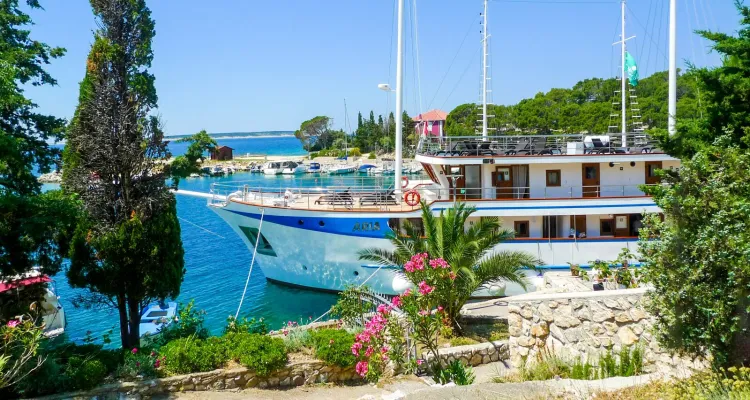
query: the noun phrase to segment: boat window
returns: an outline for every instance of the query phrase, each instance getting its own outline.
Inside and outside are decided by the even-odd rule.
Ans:
[[[546,173],[546,186],[549,187],[557,187],[561,186],[561,170],[557,169],[558,170],[547,170]]]
[[[264,255],[272,256],[276,257],[277,255],[268,241],[262,233],[260,235],[260,240],[258,240],[258,229],[248,227],[240,226],[241,231],[242,231],[253,246],[257,241],[258,245],[257,252]]]
[[[147,318],[166,317],[168,313],[167,311],[151,311],[144,317]]]
[[[614,234],[614,219],[604,219],[600,220],[600,236],[613,236]]]
[[[597,167],[595,166],[586,166],[585,165],[584,170],[585,179],[597,179]]]
[[[390,218],[388,221],[388,225],[391,230],[396,234],[400,233],[400,220],[397,218]]]
[[[409,221],[418,235],[418,236],[423,237],[424,235],[424,231],[423,222],[421,218],[408,218],[407,220]]]
[[[518,238],[528,238],[529,236],[529,221],[514,221],[514,225],[515,235]]]

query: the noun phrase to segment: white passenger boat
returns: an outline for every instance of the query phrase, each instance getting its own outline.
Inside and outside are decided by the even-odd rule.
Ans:
[[[0,299],[5,296],[21,297],[20,293],[24,291],[33,290],[43,290],[42,299],[37,310],[39,314],[33,316],[41,318],[44,328],[43,334],[48,337],[54,337],[64,333],[67,322],[64,308],[54,290],[52,278],[35,270],[0,282]]]
[[[340,175],[352,173],[358,169],[355,165],[347,164],[338,164],[329,166],[326,170],[328,174]]]
[[[661,210],[642,190],[643,185],[659,185],[657,170],[679,168],[679,161],[663,152],[658,144],[640,129],[624,124],[620,133],[552,135],[492,135],[488,127],[487,102],[487,76],[483,77],[484,93],[480,118],[482,129],[478,135],[462,137],[425,135],[420,137],[415,158],[430,180],[421,182],[402,181],[402,75],[403,55],[397,51],[396,116],[396,151],[394,178],[339,179],[331,188],[300,184],[295,196],[284,195],[285,190],[270,194],[267,188],[255,188],[239,183],[213,185],[208,206],[228,223],[251,251],[257,250],[256,261],[268,280],[285,284],[328,291],[341,291],[348,285],[367,284],[379,293],[398,294],[410,286],[397,266],[384,267],[360,260],[358,252],[368,248],[393,249],[388,233],[402,232],[406,220],[418,228],[422,225],[419,200],[426,202],[435,214],[452,207],[458,199],[477,209],[468,222],[472,224],[484,217],[497,217],[504,228],[515,232],[515,238],[497,245],[496,250],[524,251],[535,255],[547,269],[568,269],[570,263],[586,266],[593,259],[613,260],[625,247],[637,255],[638,232],[643,213],[657,213]],[[478,296],[521,293],[523,289],[510,283],[505,291],[502,282],[474,294]],[[393,181],[406,186],[393,189]],[[539,273],[531,270],[526,273],[532,278]],[[485,30],[482,44],[487,45],[487,35]],[[670,108],[674,105],[674,97],[670,95]]]
[[[291,161],[282,163],[283,170],[282,168],[282,174],[287,175],[294,175],[303,174],[307,172],[307,168],[304,164]]]
[[[177,304],[174,302],[163,303],[165,302],[159,302],[150,304],[142,310],[139,328],[141,336],[152,335],[158,334],[162,329],[170,324],[174,321],[177,310]]]

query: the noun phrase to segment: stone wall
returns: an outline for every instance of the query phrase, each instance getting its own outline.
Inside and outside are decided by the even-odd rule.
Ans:
[[[631,289],[566,293],[532,293],[508,298],[509,348],[511,363],[519,368],[526,361],[534,360],[541,351],[549,351],[563,358],[587,360],[596,365],[600,356],[608,352],[618,353],[624,347],[640,346],[644,352],[644,368],[646,372],[659,371],[667,372],[682,369],[704,369],[708,364],[703,360],[697,360],[670,354],[662,348],[653,336],[653,318],[644,309],[646,289]]]
[[[291,363],[267,377],[259,377],[245,368],[226,369],[134,382],[123,382],[104,385],[90,391],[53,395],[42,398],[45,399],[120,399],[124,398],[133,399],[150,398],[151,396],[173,392],[219,390],[254,388],[288,387],[309,384],[331,382],[362,382],[361,378],[355,373],[353,367],[345,368],[327,365],[321,361],[307,361],[305,362]]]
[[[438,352],[441,359],[444,363],[449,363],[455,360],[460,360],[465,365],[475,366],[501,360],[506,360],[508,357],[508,343],[505,341],[490,342],[439,349]],[[428,362],[432,360],[433,356],[427,352],[423,352],[421,358]]]

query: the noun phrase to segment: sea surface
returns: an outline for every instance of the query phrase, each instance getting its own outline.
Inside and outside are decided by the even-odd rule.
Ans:
[[[205,325],[215,334],[220,333],[226,322],[227,317],[236,313],[251,262],[251,252],[225,222],[207,207],[206,199],[177,195],[177,212],[180,219],[182,241],[185,252],[185,276],[177,302],[184,303],[194,300],[197,308],[205,311]],[[304,322],[316,318],[327,311],[336,302],[336,295],[284,286],[267,282],[260,267],[253,269],[240,315],[265,319],[273,330],[290,320]],[[73,298],[86,294],[86,290],[70,288],[63,272],[54,277],[57,292],[66,311],[68,322],[66,333],[68,339],[80,341],[88,334],[96,338],[113,328],[112,342],[119,342],[117,313],[112,309],[86,309],[73,307]],[[341,177],[323,175],[283,176],[268,176],[243,172],[223,177],[186,178],[180,182],[180,189],[208,192],[212,183],[228,183],[246,181],[248,185],[268,187],[313,186],[335,184]],[[305,154],[298,140],[292,136],[275,137],[248,137],[237,139],[219,139],[219,144],[225,144],[235,149],[235,155],[241,152],[275,155]],[[175,156],[185,151],[181,144],[171,143],[170,146]],[[46,190],[56,185],[45,185]]]
[[[234,157],[249,155],[262,155],[277,156],[281,155],[294,156],[307,155],[307,152],[303,149],[302,144],[297,138],[293,136],[293,132],[254,132],[250,133],[228,133],[210,134],[217,142],[220,146],[224,145],[232,148]],[[169,148],[173,156],[184,154],[189,144],[177,142],[183,136],[170,136],[165,139],[170,140]]]

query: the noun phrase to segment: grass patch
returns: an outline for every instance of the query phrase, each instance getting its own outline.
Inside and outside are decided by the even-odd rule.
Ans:
[[[593,399],[602,400],[633,400],[656,399],[683,400],[708,400],[731,399],[750,399],[750,368],[744,367],[740,368],[732,367],[714,372],[709,372],[698,374],[686,379],[671,381],[659,381],[636,387],[610,392],[599,392],[594,394]]]

